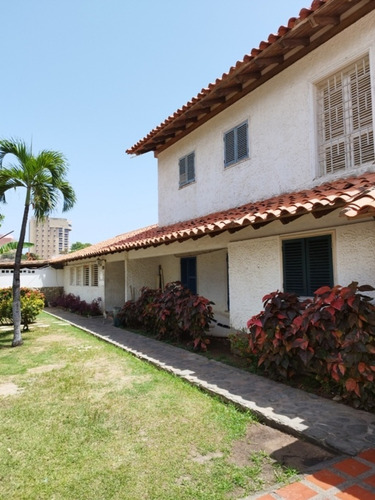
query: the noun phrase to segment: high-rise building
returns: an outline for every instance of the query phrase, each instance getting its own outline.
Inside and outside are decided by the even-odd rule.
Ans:
[[[47,218],[42,221],[38,221],[34,218],[31,218],[30,223],[29,241],[35,245],[29,250],[41,259],[47,259],[69,251],[69,233],[71,230],[71,222],[66,219],[60,218]]]

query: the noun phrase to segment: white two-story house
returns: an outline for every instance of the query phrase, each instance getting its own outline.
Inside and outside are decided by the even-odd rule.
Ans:
[[[270,35],[234,66],[127,151],[131,156],[153,152],[157,159],[159,200],[158,224],[126,234],[53,260],[51,265],[64,267],[64,290],[88,299],[102,297],[107,310],[137,296],[142,286],[156,287],[179,279],[195,292],[213,300],[216,318],[235,328],[244,327],[248,319],[262,309],[262,297],[271,291],[282,290],[309,296],[322,285],[347,284],[354,281],[375,286],[375,160],[374,137],[375,97],[375,0],[314,0],[311,5]]]

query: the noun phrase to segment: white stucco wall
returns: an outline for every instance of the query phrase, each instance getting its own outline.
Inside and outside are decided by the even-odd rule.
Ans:
[[[262,300],[263,296],[270,292],[282,288],[282,266],[279,237],[275,237],[263,238],[233,243],[229,245],[229,273],[230,277],[229,281],[230,297],[230,322],[232,326],[239,329],[245,327],[248,319],[253,315],[258,313],[262,308]]]
[[[31,269],[22,269],[20,277],[22,287],[38,288],[47,287],[61,287],[64,283],[64,271],[45,267],[47,268]],[[12,287],[13,278],[13,274],[12,270],[6,269],[0,269],[0,288]]]
[[[150,258],[148,259],[128,260],[126,270],[127,275],[126,284],[126,296],[127,300],[135,300],[139,297],[141,288],[146,286],[153,289],[157,287],[157,279],[158,277],[160,258]]]
[[[231,309],[230,314],[231,325],[236,328],[243,328],[250,317],[262,310],[262,297],[270,292],[283,289],[282,254],[282,239],[289,236],[296,237],[311,236],[321,234],[331,234],[334,272],[334,284],[345,286],[356,280],[360,285],[367,284],[375,287],[375,221],[359,222],[345,226],[333,227],[311,232],[286,233],[282,235],[238,242],[229,244],[230,296]],[[375,293],[365,293],[371,296],[375,298]]]
[[[336,232],[337,258],[336,266],[337,270],[337,283],[344,286],[356,280],[361,286],[367,284],[375,287],[375,222],[368,222],[366,223],[360,223],[338,228]],[[375,298],[375,293],[365,293]]]
[[[94,300],[99,299],[103,300],[104,296],[104,270],[99,267],[98,274],[98,286],[87,286],[72,284],[70,282],[70,268],[85,265],[90,265],[96,263],[96,259],[91,261],[87,260],[82,261],[74,263],[72,261],[71,265],[64,267],[64,293],[68,294],[71,293],[75,295],[80,297],[81,300],[85,300],[86,302],[90,302]]]
[[[375,15],[374,11],[287,69],[253,92],[236,103],[160,154],[158,159],[159,191],[159,224],[164,225],[263,199],[282,193],[322,183],[327,178],[317,178],[315,103],[315,84],[364,55],[370,53],[373,87],[375,83]],[[223,161],[224,153],[223,134],[248,119],[250,158],[224,170]],[[179,158],[195,150],[196,182],[179,189]],[[375,89],[373,101],[375,106]]]
[[[204,254],[198,255],[197,259],[198,289],[198,294],[214,302],[213,309],[217,311],[228,311],[227,288],[227,265],[226,260],[227,250],[220,250]]]

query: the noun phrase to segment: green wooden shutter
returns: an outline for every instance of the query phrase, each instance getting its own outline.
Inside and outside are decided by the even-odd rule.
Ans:
[[[306,268],[304,246],[304,239],[295,239],[293,240],[283,240],[283,263],[284,285],[284,291],[286,292],[295,293],[299,295],[305,295],[306,288],[306,275],[305,270]]]
[[[234,129],[225,134],[224,138],[225,156],[224,163],[225,161],[225,166],[229,165],[235,161],[236,160],[235,153],[235,133]]]
[[[187,180],[187,174],[186,161],[186,157],[179,159],[179,182],[180,186],[186,184]]]
[[[247,157],[248,155],[248,126],[247,122],[238,127],[236,130],[237,132],[237,160],[239,160]]]
[[[194,166],[195,161],[195,157],[194,153],[192,153],[187,156],[187,182],[191,182],[195,180],[195,164]]]
[[[305,247],[307,267],[307,291],[306,295],[312,296],[316,290],[322,286],[333,286],[333,271],[332,260],[331,237],[329,234],[324,236],[316,237],[306,239],[305,243]]]
[[[283,241],[283,261],[284,291],[298,294],[304,296],[313,296],[314,292],[322,286],[333,286],[333,271],[332,258],[331,235],[325,235],[316,237],[295,239]]]

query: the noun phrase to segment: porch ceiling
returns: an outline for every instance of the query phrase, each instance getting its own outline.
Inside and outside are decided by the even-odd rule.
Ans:
[[[200,93],[153,130],[146,136],[126,151],[129,154],[140,155],[154,150],[155,155],[167,148],[234,103],[339,33],[375,8],[375,2],[371,0],[313,0],[310,8],[303,8],[297,17],[290,18],[286,26],[280,26],[276,34],[270,34],[267,40],[260,43],[258,48],[253,48],[249,54],[239,61],[213,83],[202,89]]]
[[[256,229],[276,220],[286,224],[306,214],[311,214],[315,217],[319,218],[333,211],[341,208],[340,215],[352,219],[363,217],[375,217],[375,173],[369,173],[365,175],[328,182],[310,189],[289,193],[215,213],[163,227],[156,225],[123,234],[73,253],[60,256],[50,261],[51,265],[109,254],[184,241],[190,239],[196,239],[207,235],[214,236],[225,231],[233,232],[247,226],[251,226]]]

